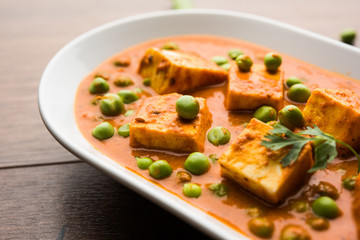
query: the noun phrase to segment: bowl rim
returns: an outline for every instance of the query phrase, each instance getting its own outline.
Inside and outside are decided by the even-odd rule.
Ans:
[[[136,15],[123,18],[98,26],[80,35],[68,43],[57,52],[48,63],[43,73],[39,84],[38,93],[38,108],[43,122],[50,133],[58,142],[75,156],[100,170],[119,182],[120,182],[165,209],[189,223],[210,236],[217,238],[239,238],[248,239],[245,235],[233,229],[219,220],[206,219],[198,216],[194,216],[197,211],[203,211],[188,204],[190,207],[184,210],[176,201],[171,201],[166,197],[153,195],[152,190],[144,189],[140,182],[134,178],[129,180],[129,176],[124,177],[118,174],[119,169],[119,164],[115,163],[103,162],[77,146],[72,144],[65,134],[57,130],[44,108],[45,102],[45,84],[57,62],[66,51],[82,41],[101,31],[140,20],[150,19],[160,17],[167,17],[195,15],[228,16],[247,19],[273,25],[290,31],[295,32],[320,40],[329,44],[343,49],[346,51],[354,51],[360,54],[360,49],[348,45],[321,35],[280,21],[257,15],[228,10],[206,9],[187,9],[185,10],[164,10]],[[223,232],[224,226],[229,230]],[[174,195],[164,190],[162,191]]]

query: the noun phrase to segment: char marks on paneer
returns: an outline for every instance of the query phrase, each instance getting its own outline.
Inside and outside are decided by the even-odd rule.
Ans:
[[[287,167],[283,167],[280,161],[287,153],[289,149],[282,149],[275,151],[266,148],[260,144],[265,135],[273,127],[253,118],[244,130],[240,134],[237,138],[221,157],[219,160],[221,167],[221,175],[234,181],[244,188],[266,201],[272,204],[277,204],[292,193],[305,180],[308,175],[307,171],[312,167],[313,162],[311,145],[307,144],[302,150],[296,162]]]
[[[360,97],[353,92],[348,90],[342,89],[330,90],[332,89],[315,89],[309,99],[303,112],[306,125],[311,126],[316,125],[323,131],[334,136],[335,138],[352,146],[356,150],[360,150]],[[338,144],[338,150],[343,154],[349,153],[348,149]]]
[[[192,90],[199,87],[222,83],[226,81],[227,77],[227,72],[222,68],[218,66],[213,62],[203,58],[193,53],[184,52],[180,51],[166,50],[154,48],[151,48],[147,50],[140,63],[139,74],[144,78],[151,78],[151,87],[159,94],[174,93],[172,92],[181,93],[187,90]]]
[[[200,106],[199,114],[192,120],[184,120],[179,117],[175,109],[175,105],[178,98],[182,96],[182,95],[174,93],[172,94],[162,95],[151,97],[144,99],[130,126],[130,145],[133,147],[137,147],[155,149],[169,150],[177,152],[202,152],[204,149],[205,135],[207,130],[211,125],[211,114],[206,104],[206,100],[202,98],[196,98]]]
[[[189,35],[153,40],[125,50],[109,59],[92,72],[80,85],[75,104],[75,113],[80,130],[94,147],[121,165],[182,199],[249,237],[256,239],[355,239],[360,237],[360,157],[356,152],[360,150],[360,96],[360,84],[347,77],[335,74],[306,63],[253,44],[237,40],[213,36]],[[330,89],[313,89],[316,87],[325,87]]]
[[[278,110],[280,110],[283,104],[283,74],[281,70],[279,70],[275,73],[269,73],[263,65],[253,65],[250,71],[246,72],[240,71],[235,63],[232,63],[229,71],[228,80],[228,86],[225,104],[227,110],[255,110],[264,105],[271,106]]]

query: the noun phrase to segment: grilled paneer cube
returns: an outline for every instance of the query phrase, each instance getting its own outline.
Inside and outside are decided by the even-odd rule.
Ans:
[[[231,110],[254,110],[264,105],[268,105],[280,110],[283,104],[283,73],[279,70],[273,74],[267,72],[265,66],[261,65],[253,65],[250,72],[244,72],[240,71],[235,63],[232,63],[228,76],[228,87],[225,102],[226,109]]]
[[[358,175],[356,179],[355,187],[354,192],[354,196],[352,205],[353,215],[355,220],[356,228],[357,226],[357,231],[358,239],[360,239],[360,175]]]
[[[227,73],[223,68],[219,67],[213,62],[202,58],[198,55],[179,51],[173,51],[154,48],[149,48],[140,62],[139,73],[142,77],[151,79],[151,87],[159,94],[172,93],[174,92],[181,93],[187,90],[191,90],[203,86],[222,83],[227,80]]]
[[[309,99],[303,112],[303,114],[305,121],[308,126],[313,126],[314,124],[320,128],[324,132],[332,135],[337,139],[349,144],[356,150],[360,150],[360,97],[351,91],[342,89],[333,90],[327,89],[315,89]],[[338,145],[339,153],[344,154],[350,153],[348,149],[341,145]]]
[[[205,99],[201,98],[196,98],[200,106],[199,114],[192,120],[185,120],[180,118],[177,113],[175,108],[176,100],[182,95],[175,93],[171,94],[151,97],[144,99],[130,126],[130,145],[133,147],[140,147],[152,149],[156,149],[169,150],[177,152],[202,152],[204,149],[204,144],[206,132],[211,125],[211,114],[208,109]]]
[[[312,166],[313,162],[311,144],[305,145],[296,161],[288,167],[282,167],[281,160],[288,152],[288,149],[282,149],[275,151],[268,149],[260,144],[265,135],[272,127],[254,118],[253,118],[247,126],[222,156],[220,157],[219,162],[221,166],[221,175],[234,181],[244,188],[248,190],[271,204],[276,204],[280,202],[291,193],[301,183],[306,179],[307,172]]]

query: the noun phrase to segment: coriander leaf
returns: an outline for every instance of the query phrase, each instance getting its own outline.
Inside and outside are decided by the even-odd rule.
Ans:
[[[272,150],[278,150],[284,147],[289,146],[294,144],[292,139],[289,139],[267,133],[264,137],[270,140],[271,141],[263,140],[261,141],[261,145],[262,145]]]
[[[323,132],[315,125],[314,126],[313,124],[314,128],[312,128],[308,126],[307,129],[299,133],[302,134],[306,134],[316,136],[321,138],[318,139],[321,139],[329,141],[334,141],[346,147],[356,156],[358,163],[358,173],[360,173],[360,157],[357,153],[350,145],[346,143],[336,139],[331,135]],[[315,160],[317,159],[315,154]],[[332,160],[328,162],[329,164]],[[316,165],[316,160],[315,163]],[[316,151],[316,148],[315,149]],[[326,155],[326,152],[325,153]],[[337,152],[336,153],[337,155]],[[335,156],[336,158],[336,155]]]
[[[336,144],[337,143],[333,140],[328,140],[321,144],[315,148],[315,161],[313,167],[308,171],[310,172],[314,172],[320,169],[325,169],[328,164],[332,162],[337,155]]]
[[[289,152],[281,161],[283,167],[289,166],[292,163],[296,161],[301,151],[305,144],[306,144],[310,141],[308,140],[306,141],[302,140],[304,141],[299,141],[295,143]]]
[[[294,133],[283,125],[277,123],[276,125],[275,123],[274,129],[270,130],[264,137],[270,140],[270,141],[263,140],[261,141],[261,145],[262,145],[273,150],[278,150],[284,147],[296,144],[298,144],[303,141],[308,141],[312,140],[300,135]]]
[[[312,140],[311,138],[304,137],[298,134],[293,133],[293,132],[284,126],[280,124],[275,124],[274,129],[270,130],[270,133],[267,133],[264,137],[270,141],[264,140],[261,141],[261,145],[272,150],[278,150],[288,146],[292,146],[292,147],[286,156],[281,159],[281,162],[284,167],[288,166],[295,161],[296,161],[301,151],[305,144]]]
[[[327,134],[323,132],[315,125],[314,126],[313,124],[314,128],[312,128],[309,126],[307,126],[306,130],[299,132],[299,134],[306,135],[311,135],[315,136],[324,137],[327,139],[335,140],[335,139],[332,135],[328,134]]]
[[[309,125],[306,130],[302,131],[297,134],[293,132],[284,126],[283,125],[276,123],[273,130],[270,130],[264,137],[268,140],[262,140],[260,144],[272,150],[277,150],[281,149],[285,147],[289,147],[290,149],[286,156],[281,160],[283,167],[285,167],[296,161],[302,149],[308,141],[321,140],[321,144],[314,146],[315,159],[313,167],[308,172],[314,172],[320,169],[325,169],[327,165],[333,161],[337,155],[336,144],[337,143],[341,144],[349,149],[356,157],[358,161],[358,174],[360,171],[360,157],[352,147],[346,143],[336,139],[332,135],[322,132],[315,124],[312,129]],[[307,137],[310,135],[316,137]]]
[[[275,123],[274,129],[270,130],[264,137],[270,140],[271,141],[262,140],[261,146],[262,145],[273,150],[277,150],[282,148],[286,146],[293,145],[295,141],[308,141],[309,139],[300,135],[294,133],[283,125],[277,123],[276,125]],[[284,134],[286,137],[285,139],[283,136]]]
[[[288,166],[295,161],[296,161],[301,151],[305,144],[312,140],[308,138],[301,137],[301,139],[298,139],[298,137],[287,138],[283,138],[275,135],[265,135],[265,138],[267,138],[271,140],[271,141],[262,140],[261,145],[262,145],[272,150],[278,150],[285,147],[289,146],[293,146],[292,147],[286,156],[281,159],[281,162],[283,166],[284,167]]]
[[[289,129],[282,125],[278,123],[277,122],[274,126],[274,129],[270,130],[271,133],[276,134],[284,134],[288,137],[302,137],[298,135],[297,135]]]
[[[295,133],[289,129],[282,125],[278,123],[277,122],[274,126],[274,129],[270,130],[270,132],[274,135],[279,135],[281,136],[283,134],[287,137],[292,139],[305,140],[308,138]]]
[[[299,132],[299,134],[308,135],[321,136],[326,134],[324,133],[315,125],[314,126],[313,124],[314,128],[312,128],[309,126],[306,127],[306,130]]]

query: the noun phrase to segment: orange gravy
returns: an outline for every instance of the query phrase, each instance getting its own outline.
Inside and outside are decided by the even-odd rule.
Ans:
[[[196,199],[185,197],[182,193],[183,184],[178,182],[176,172],[183,169],[183,164],[188,154],[181,154],[154,150],[134,149],[129,146],[129,138],[124,138],[116,134],[108,140],[100,141],[91,136],[91,130],[97,125],[104,120],[111,122],[116,128],[131,121],[134,115],[127,117],[123,115],[116,117],[109,117],[102,115],[98,106],[91,103],[95,96],[90,94],[88,89],[96,74],[101,73],[109,75],[110,93],[116,93],[122,89],[133,89],[137,87],[144,89],[143,97],[155,95],[154,91],[149,87],[145,87],[142,83],[143,79],[137,73],[140,60],[146,50],[151,47],[160,47],[169,40],[177,43],[182,51],[194,52],[207,59],[217,56],[227,56],[227,52],[232,48],[242,49],[255,63],[263,64],[263,57],[271,50],[266,48],[242,41],[223,37],[198,35],[185,35],[152,40],[125,50],[105,61],[86,77],[82,81],[78,89],[75,104],[75,114],[78,126],[86,139],[97,149],[118,163],[145,178],[157,184],[186,201],[213,216],[237,230],[252,238],[257,239],[248,229],[247,222],[252,218],[247,213],[247,208],[258,207],[264,212],[266,217],[274,221],[275,227],[273,239],[279,239],[281,229],[288,224],[300,225],[310,233],[313,239],[356,239],[356,229],[351,210],[352,197],[351,192],[341,187],[342,178],[356,174],[357,164],[354,158],[343,160],[337,159],[325,170],[317,171],[304,186],[291,196],[280,206],[270,206],[242,189],[238,186],[220,176],[220,167],[217,162],[213,163],[209,172],[200,176],[193,176],[192,182],[202,185],[202,195]],[[322,181],[329,182],[337,188],[341,197],[336,201],[342,212],[342,216],[330,221],[330,229],[323,231],[314,231],[305,223],[305,219],[312,214],[310,209],[303,214],[292,211],[289,202],[295,199],[301,199],[312,203],[313,197],[307,194],[312,186]],[[214,146],[206,140],[204,155],[215,154],[219,157],[225,151],[244,128],[243,123],[248,122],[252,116],[252,112],[228,112],[224,106],[224,96],[226,89],[226,84],[201,88],[187,93],[194,96],[206,98],[207,104],[212,114],[212,127],[219,126],[226,127],[231,133],[231,142],[222,146]],[[341,88],[353,90],[360,96],[360,83],[344,76],[327,71],[282,54],[283,63],[281,68],[284,72],[285,79],[291,76],[296,76],[304,80],[305,84],[312,90],[317,87],[334,89]],[[175,171],[169,178],[162,180],[156,180],[150,177],[147,170],[140,170],[136,164],[135,156],[145,156],[153,158],[154,160],[163,159],[168,161]],[[228,187],[228,195],[224,197],[218,197],[206,188],[206,184],[221,182]],[[134,85],[126,87],[116,87],[113,82],[116,77],[121,75],[129,76],[134,81]],[[127,67],[117,67],[112,63],[118,59],[129,59],[132,63]],[[140,100],[126,106],[126,110],[133,109],[136,113]],[[302,110],[305,104],[297,104]],[[285,100],[285,105],[290,103]]]

